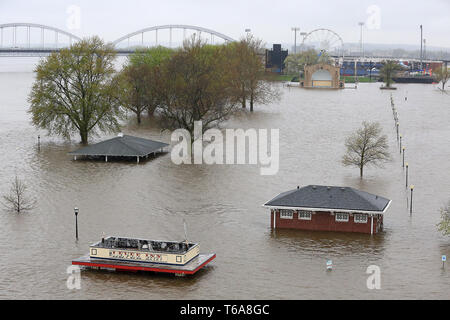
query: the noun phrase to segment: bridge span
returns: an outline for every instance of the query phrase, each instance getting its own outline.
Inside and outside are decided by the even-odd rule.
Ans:
[[[76,41],[80,41],[81,38],[72,33],[53,27],[40,24],[30,23],[8,23],[6,24],[0,24],[0,57],[18,57],[45,56],[70,46]],[[211,44],[222,42],[231,42],[236,41],[232,38],[219,32],[209,29],[197,26],[187,25],[171,24],[144,28],[127,34],[111,42],[119,55],[127,55],[133,53],[137,48],[144,47],[164,46],[173,47],[174,42],[173,33],[182,31],[182,38],[178,37],[181,43],[193,34]],[[163,31],[168,31],[168,35],[169,39],[165,38],[161,39],[161,35],[168,37]],[[153,37],[149,36],[153,33]]]

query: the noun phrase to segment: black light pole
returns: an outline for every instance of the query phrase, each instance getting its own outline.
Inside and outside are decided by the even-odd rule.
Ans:
[[[409,166],[407,162],[405,165],[406,165],[406,189],[408,186],[408,170]]]
[[[402,150],[402,134],[399,134],[400,144],[400,154]]]
[[[412,203],[413,203],[412,201],[413,197],[413,193],[414,185],[411,185],[410,188],[411,192],[410,203],[410,214],[412,214]]]
[[[422,72],[423,66],[423,28],[421,24],[420,26],[421,35],[421,39],[420,56],[420,66]]]
[[[405,149],[407,148],[403,147],[402,146],[403,154],[403,161],[402,166],[404,169],[405,165]]]
[[[76,221],[76,240],[78,240],[78,229],[77,218],[79,211],[80,210],[76,207],[75,206],[74,210]]]

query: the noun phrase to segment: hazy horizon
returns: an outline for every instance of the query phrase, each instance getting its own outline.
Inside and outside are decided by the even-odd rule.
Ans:
[[[396,1],[379,0],[343,1],[324,0],[312,2],[287,0],[276,7],[273,1],[260,0],[247,2],[232,0],[226,2],[218,1],[195,0],[190,2],[178,0],[173,0],[169,3],[157,1],[130,0],[125,3],[109,1],[65,0],[54,2],[47,0],[0,0],[0,24],[15,22],[38,23],[62,29],[81,37],[97,35],[107,41],[112,41],[125,35],[146,27],[171,24],[183,24],[204,27],[224,34],[237,40],[245,35],[245,29],[250,29],[253,34],[268,44],[279,43],[290,45],[294,43],[294,34],[291,27],[299,27],[301,32],[308,32],[318,28],[328,28],[340,35],[345,43],[359,43],[360,29],[358,22],[365,22],[363,33],[364,43],[398,46],[416,46],[420,49],[420,32],[419,25],[423,25],[424,36],[428,48],[450,48],[449,24],[450,1],[442,0],[430,0],[426,2],[400,0]],[[70,21],[74,6],[79,12],[79,24],[74,26]],[[297,33],[297,44],[301,37]]]

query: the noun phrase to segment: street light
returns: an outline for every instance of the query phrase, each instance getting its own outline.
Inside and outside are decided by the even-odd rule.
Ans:
[[[77,218],[79,211],[80,210],[76,207],[75,206],[74,210],[76,221],[76,238],[78,241],[78,229]]]
[[[361,59],[364,55],[363,50],[363,30],[364,22],[359,22],[358,24],[360,27],[360,57]]]
[[[306,32],[302,32],[301,31],[300,36],[302,36],[302,46],[304,43],[305,37],[306,37],[308,33]],[[305,47],[301,46],[301,50],[304,50],[304,48]]]
[[[291,30],[294,31],[295,38],[294,43],[294,54],[296,54],[297,44],[297,31],[298,31],[301,29],[297,27],[292,27]]]
[[[409,165],[408,163],[405,164],[406,168],[406,189],[408,186],[408,173],[409,169],[408,171]]]
[[[403,154],[403,162],[402,166],[404,169],[405,165],[405,149],[407,148],[403,147],[402,146]]]
[[[410,203],[410,214],[412,214],[412,205],[413,201],[412,203],[413,193],[414,185],[411,185],[410,188],[411,192]]]

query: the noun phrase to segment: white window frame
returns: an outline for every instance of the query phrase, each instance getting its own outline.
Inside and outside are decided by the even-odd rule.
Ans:
[[[298,211],[298,219],[301,220],[311,220],[312,218],[312,212],[308,211]],[[306,214],[308,216],[306,217],[301,217],[302,214]]]
[[[349,215],[350,217],[349,213],[340,212],[336,212],[335,215],[335,221],[338,222],[349,222]],[[346,217],[346,219],[337,218],[341,215],[345,215]]]
[[[280,214],[280,218],[283,219],[293,219],[293,212],[294,212],[293,210],[285,209],[281,209],[279,210]]]
[[[366,214],[354,214],[353,217],[355,223],[367,223],[368,221],[368,215]],[[360,218],[362,217],[366,218],[363,220]]]

